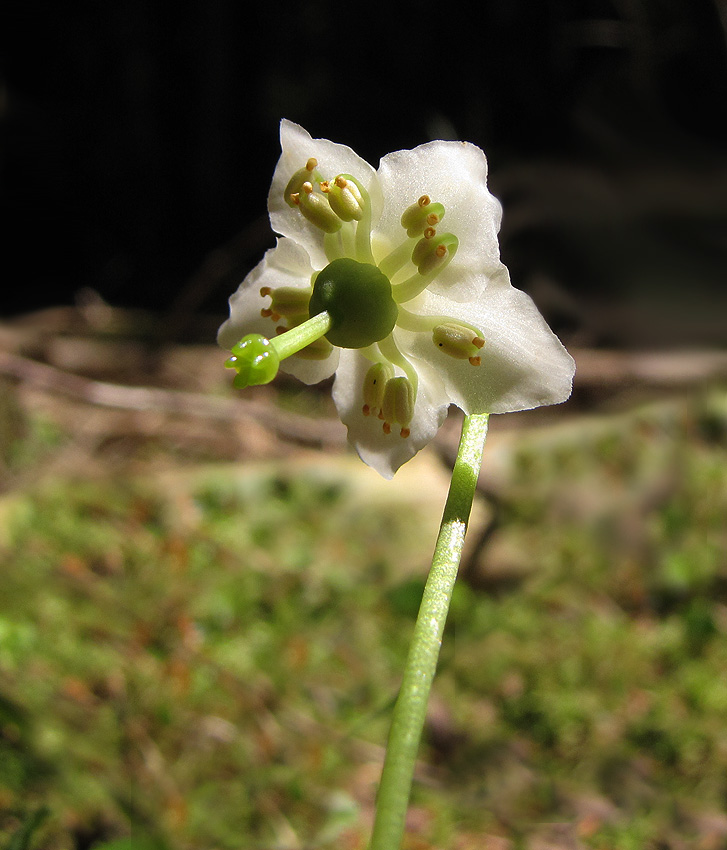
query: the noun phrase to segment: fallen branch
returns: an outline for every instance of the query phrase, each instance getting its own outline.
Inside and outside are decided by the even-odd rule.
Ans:
[[[345,429],[339,421],[330,419],[313,419],[253,401],[223,398],[197,393],[146,387],[134,387],[88,379],[12,353],[0,351],[0,373],[13,378],[40,390],[61,395],[88,404],[109,408],[138,411],[152,411],[181,416],[204,418],[228,422],[238,422],[242,419],[254,419],[282,435],[305,443],[336,445],[345,444]]]

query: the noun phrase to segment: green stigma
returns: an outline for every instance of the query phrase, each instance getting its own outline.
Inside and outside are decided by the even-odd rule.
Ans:
[[[233,368],[238,372],[233,381],[233,385],[237,388],[244,388],[248,386],[267,384],[273,380],[279,369],[280,359],[271,341],[259,334],[249,334],[241,339],[231,350],[231,356],[225,363],[226,368]]]

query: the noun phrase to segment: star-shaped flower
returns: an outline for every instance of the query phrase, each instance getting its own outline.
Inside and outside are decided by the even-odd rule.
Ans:
[[[230,317],[220,329],[218,341],[233,354],[227,364],[239,370],[236,386],[271,381],[278,366],[308,384],[316,383],[334,374],[333,399],[353,445],[363,460],[388,478],[436,435],[452,402],[467,414],[517,411],[565,401],[570,395],[575,364],[526,294],[512,287],[506,267],[500,261],[497,237],[501,216],[500,204],[486,189],[487,161],[481,149],[469,143],[436,141],[385,156],[376,171],[350,148],[324,139],[314,139],[301,127],[284,119],[281,125],[281,156],[274,174],[268,201],[271,225],[281,237],[230,299]]]

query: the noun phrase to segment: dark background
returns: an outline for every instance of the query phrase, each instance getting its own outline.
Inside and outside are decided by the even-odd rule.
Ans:
[[[144,307],[179,317],[178,336],[194,332],[193,315],[225,313],[227,297],[273,239],[266,221],[266,195],[278,152],[278,121],[284,116],[303,124],[312,134],[348,144],[374,164],[387,152],[437,138],[462,138],[483,146],[490,160],[491,187],[504,203],[503,254],[517,285],[530,291],[559,332],[581,344],[632,346],[719,345],[725,341],[727,237],[727,4],[722,0],[497,0],[467,4],[259,3],[250,10],[235,0],[191,0],[171,6],[142,0],[110,2],[6,3],[0,21],[1,202],[4,212],[1,315],[7,316],[96,294],[114,306]]]

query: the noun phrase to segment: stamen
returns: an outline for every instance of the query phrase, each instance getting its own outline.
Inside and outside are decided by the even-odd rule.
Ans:
[[[468,360],[471,365],[478,367],[481,363],[481,359],[477,352],[484,346],[485,342],[480,336],[473,336],[471,329],[462,324],[452,321],[438,325],[433,329],[432,336],[434,344],[450,357],[461,360]]]
[[[273,288],[267,286],[260,289],[260,294],[264,297],[270,294],[272,301],[270,308],[261,309],[261,315],[265,317],[270,316],[277,322],[281,315],[286,316],[298,316],[303,315],[307,318],[309,302],[312,290],[307,288],[284,286]]]
[[[360,221],[364,214],[366,203],[360,191],[353,178],[346,179],[350,176],[341,174],[336,177],[332,184],[328,186],[327,195],[330,206],[343,221]]]
[[[413,248],[415,243],[413,238],[409,238],[403,242],[382,259],[378,264],[379,269],[390,279],[410,261]]]
[[[444,206],[440,203],[432,203],[428,195],[422,195],[416,203],[408,207],[401,216],[401,224],[406,230],[409,237],[420,236],[427,225],[432,226],[438,224],[444,216],[445,212]]]
[[[407,377],[394,377],[387,381],[385,389],[382,410],[384,418],[383,431],[389,435],[392,423],[396,423],[402,426],[400,433],[405,430],[408,432],[408,426],[414,414],[415,398],[415,392]]]
[[[469,330],[472,336],[474,345],[480,348],[485,344],[481,331],[475,326],[463,320],[441,315],[422,315],[414,313],[400,305],[398,311],[397,326],[405,330],[417,333],[432,333],[435,327],[449,323],[458,325]]]
[[[452,234],[441,234],[430,238],[424,237],[416,245],[412,254],[412,261],[417,265],[418,271],[408,279],[393,286],[394,299],[399,304],[409,301],[424,291],[435,278],[439,274],[444,270],[456,253],[459,244],[457,237]]]
[[[404,371],[410,382],[415,396],[418,388],[418,374],[407,358],[401,353],[394,339],[393,334],[389,334],[386,338],[378,342],[379,349],[384,358]]]
[[[285,202],[291,207],[298,203],[297,197],[304,182],[314,183],[321,180],[320,175],[315,172],[318,163],[316,159],[312,157],[307,160],[305,167],[300,169],[294,173],[286,186],[283,195]]]
[[[427,228],[422,239],[417,243],[412,253],[412,261],[417,267],[420,274],[425,275],[439,266],[450,251],[458,247],[458,240],[451,234],[446,234],[436,237],[436,231],[432,228]]]
[[[311,182],[305,180],[302,184],[298,193],[291,196],[293,203],[297,205],[304,217],[317,227],[327,233],[334,233],[342,227],[342,221],[330,206],[325,196],[321,193],[315,192]]]
[[[393,376],[393,369],[388,363],[378,362],[370,367],[364,379],[363,386],[363,395],[364,403],[362,409],[363,416],[378,416],[382,408],[386,384]]]

